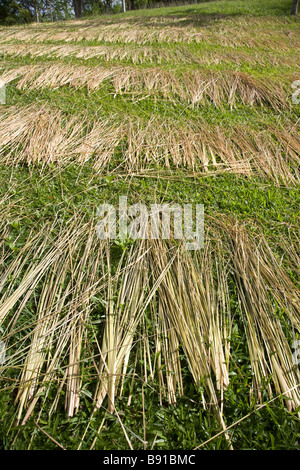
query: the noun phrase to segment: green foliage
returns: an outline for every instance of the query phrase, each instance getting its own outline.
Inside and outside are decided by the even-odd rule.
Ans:
[[[17,23],[27,23],[33,20],[33,16],[32,11],[28,8],[26,0],[25,1],[7,0],[2,0],[0,7],[0,24],[11,25]]]

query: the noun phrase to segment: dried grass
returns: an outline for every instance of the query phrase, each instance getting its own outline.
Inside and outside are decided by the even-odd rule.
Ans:
[[[35,106],[20,110],[14,107],[0,116],[0,159],[2,163],[14,165],[25,161],[28,165],[37,164],[44,166],[55,162],[60,165],[66,164],[75,158],[81,165],[91,159],[94,154],[98,156],[95,165],[99,171],[108,164],[114,153],[115,146],[119,143],[120,135],[118,128],[106,120],[100,121],[87,131],[87,122],[81,122],[75,117],[70,120],[66,120],[61,112],[54,112],[45,106],[38,110]]]
[[[77,88],[81,88],[85,86],[90,90],[97,90],[105,83],[109,82],[117,94],[130,93],[135,97],[145,94],[150,95],[161,95],[165,98],[173,100],[185,100],[193,106],[203,105],[208,101],[219,107],[226,101],[233,108],[238,100],[246,105],[267,105],[278,111],[287,108],[288,104],[282,86],[272,80],[262,81],[248,74],[240,72],[197,72],[183,73],[180,77],[171,72],[156,68],[146,69],[140,69],[129,67],[98,67],[90,68],[82,66],[68,66],[61,64],[57,64],[50,66],[25,66],[11,70],[6,70],[0,75],[0,79],[7,83],[18,78],[18,89],[34,90],[47,87],[54,89],[67,85]]]
[[[298,386],[300,377],[299,372],[294,366],[288,342],[275,308],[276,304],[286,311],[289,325],[299,331],[300,326],[299,301],[295,286],[282,268],[267,242],[260,232],[258,241],[251,240],[244,227],[232,226],[231,231],[231,241],[236,285],[238,290],[239,300],[245,316],[243,317],[252,369],[254,373],[253,392],[258,400],[262,401],[262,391],[267,390],[271,398],[273,394],[272,385],[276,394],[284,393],[287,407],[289,411],[299,407],[300,401],[300,392]]]
[[[117,267],[113,269],[110,245],[96,239],[94,223],[86,224],[76,218],[65,228],[60,227],[57,234],[57,223],[50,227],[44,227],[34,236],[29,236],[28,241],[13,260],[6,261],[6,269],[0,273],[0,317],[3,330],[2,340],[7,343],[8,361],[0,367],[1,378],[3,382],[9,370],[21,371],[14,385],[17,389],[16,401],[18,418],[24,425],[38,403],[41,408],[47,401],[52,415],[62,400],[64,390],[66,414],[71,417],[79,407],[81,397],[96,380],[97,386],[94,398],[95,407],[107,406],[110,412],[116,412],[118,397],[127,394],[129,404],[136,382],[142,381],[147,386],[157,379],[159,383],[158,395],[173,404],[184,391],[179,350],[180,344],[195,383],[202,391],[202,407],[214,410],[224,430],[226,409],[220,400],[230,382],[231,358],[231,332],[235,319],[230,307],[230,286],[233,280],[237,289],[237,300],[240,305],[253,377],[249,398],[253,395],[262,402],[262,392],[267,391],[269,395],[284,393],[287,408],[291,411],[300,406],[300,395],[296,385],[299,381],[299,372],[292,364],[292,353],[281,322],[288,323],[290,330],[300,331],[299,300],[294,285],[261,233],[256,237],[249,235],[246,227],[223,215],[216,220],[208,218],[205,249],[192,255],[169,242],[158,240],[137,241],[124,251]],[[105,308],[102,325],[98,328],[93,321],[95,306],[95,295]],[[141,371],[137,370],[137,358],[141,355],[144,365]],[[27,304],[32,312],[31,317],[25,314]],[[132,387],[123,387],[128,380]],[[55,399],[50,391],[56,390]]]
[[[243,46],[250,48],[264,48],[268,50],[280,51],[297,50],[298,46],[299,34],[295,31],[291,31],[286,35],[281,25],[274,29],[274,24],[269,24],[265,21],[254,25],[249,34],[249,25],[253,20],[248,17],[248,22],[238,21],[223,22],[219,25],[203,28],[201,24],[195,26],[188,24],[189,18],[186,25],[181,19],[176,22],[176,18],[172,18],[170,25],[163,25],[159,22],[151,21],[150,25],[137,21],[121,22],[105,24],[105,22],[98,23],[90,21],[79,27],[67,28],[65,23],[60,29],[55,25],[51,27],[43,27],[11,28],[7,31],[0,30],[0,41],[4,43],[14,41],[61,41],[65,42],[94,41],[102,41],[114,43],[131,43],[143,45],[154,43],[178,43],[182,44],[205,43],[235,48]]]
[[[296,53],[290,54],[277,52],[256,52],[248,53],[241,51],[236,51],[229,47],[222,50],[201,50],[201,53],[192,52],[183,46],[179,46],[175,48],[148,46],[126,45],[118,46],[112,44],[93,46],[88,46],[65,44],[52,45],[41,43],[30,43],[26,44],[6,44],[0,45],[0,55],[18,57],[24,57],[29,56],[33,58],[42,57],[61,59],[60,58],[72,57],[78,59],[87,60],[97,58],[107,62],[114,61],[125,61],[130,62],[135,65],[139,64],[184,63],[188,64],[217,65],[221,64],[225,66],[231,63],[240,66],[246,63],[253,65],[281,67],[283,66],[295,69],[299,68],[299,60]]]
[[[172,168],[185,168],[196,173],[206,174],[228,172],[242,174],[248,177],[257,174],[274,181],[278,184],[296,184],[300,180],[299,167],[300,139],[298,133],[298,126],[286,122],[286,128],[279,126],[261,131],[238,126],[228,131],[220,126],[210,126],[205,121],[194,124],[190,122],[183,128],[175,121],[170,120],[163,122],[154,117],[146,123],[139,120],[133,121],[129,119],[118,124],[114,116],[109,119],[95,121],[92,125],[89,119],[82,118],[79,122],[76,117],[69,120],[60,112],[55,112],[46,107],[37,110],[34,106],[20,110],[13,107],[5,110],[0,119],[0,162],[9,165],[14,165],[24,162],[30,165],[36,164],[43,168],[56,162],[59,168],[73,162],[80,164],[91,163],[97,172],[110,171],[125,171],[132,173],[172,170]]]
[[[41,44],[8,44],[0,46],[0,54],[7,56],[12,56],[23,57],[27,56],[36,57],[50,57],[59,58],[72,57],[85,60],[96,58],[106,61],[129,61],[134,64],[172,62],[183,62],[187,63],[200,62],[200,57],[198,59],[186,50],[182,49],[176,49],[172,50],[165,48],[158,48],[144,46],[140,47],[123,46],[119,47],[106,45],[96,46],[82,46],[66,44],[52,45]],[[211,63],[210,59],[203,57],[201,63]]]

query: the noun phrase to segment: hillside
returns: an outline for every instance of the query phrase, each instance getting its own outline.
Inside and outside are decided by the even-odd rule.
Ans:
[[[300,331],[299,292],[299,162],[300,145],[299,124],[300,36],[299,19],[290,16],[291,0],[224,0],[187,6],[155,9],[72,21],[0,28],[0,80],[5,84],[6,100],[0,107],[0,340],[5,347],[6,359],[0,367],[0,447],[7,449],[193,449],[296,449],[299,445],[300,376],[296,346]],[[204,247],[197,251],[184,250],[184,240],[155,238],[133,240],[129,236],[108,241],[97,238],[97,208],[102,204],[119,205],[119,196],[127,196],[128,204],[204,204]]]

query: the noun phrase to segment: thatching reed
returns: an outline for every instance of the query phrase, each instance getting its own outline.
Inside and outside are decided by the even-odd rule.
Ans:
[[[59,58],[72,57],[85,60],[96,58],[106,61],[128,61],[134,64],[172,62],[199,63],[202,58],[202,63],[211,63],[208,56],[205,61],[205,57],[197,58],[186,50],[177,48],[173,50],[165,48],[157,48],[149,46],[138,47],[126,46],[105,45],[93,46],[83,46],[67,44],[50,45],[41,44],[8,44],[0,46],[0,54],[7,56],[14,56],[23,57],[28,55],[32,57],[48,57]]]
[[[16,108],[2,114],[0,120],[0,162],[8,164],[17,164],[22,161],[30,165],[37,164],[44,166],[55,162],[61,165],[65,164],[76,158],[78,163],[83,164],[89,160],[93,155],[97,154],[96,166],[99,171],[108,164],[114,153],[114,148],[120,142],[121,134],[117,126],[109,121],[103,120],[96,123],[87,130],[88,122],[81,122],[75,117],[67,121],[61,112],[54,112],[46,107],[39,108],[29,107],[20,111]]]
[[[134,64],[148,64],[177,63],[209,65],[217,65],[222,64],[224,67],[231,63],[240,66],[246,63],[253,66],[265,66],[286,67],[295,69],[300,67],[298,58],[294,53],[290,55],[286,54],[270,52],[251,52],[237,51],[224,47],[221,52],[219,49],[214,50],[206,49],[199,52],[192,52],[182,45],[175,48],[164,47],[128,45],[121,45],[110,44],[94,46],[87,46],[68,44],[62,44],[52,45],[41,43],[0,44],[0,55],[7,57],[24,57],[29,56],[33,58],[56,58],[58,59],[70,57],[83,60],[98,59],[108,62],[121,61],[125,61]]]
[[[245,73],[231,71],[219,73],[215,72],[188,72],[181,75],[176,75],[172,72],[157,68],[141,69],[130,67],[101,67],[69,66],[62,64],[57,64],[50,66],[35,65],[22,67],[10,70],[4,70],[0,77],[5,83],[18,79],[17,89],[31,90],[46,88],[56,89],[65,86],[71,86],[75,88],[87,87],[90,91],[99,89],[104,84],[110,84],[116,94],[130,93],[134,97],[145,95],[163,96],[165,99],[186,101],[193,106],[199,106],[209,102],[218,107],[227,102],[232,109],[238,101],[246,105],[267,105],[278,111],[287,108],[288,104],[282,87],[273,80],[263,81]]]
[[[184,129],[178,121],[168,120],[163,122],[158,118],[153,118],[148,121],[125,119],[118,123],[114,115],[109,119],[95,120],[92,124],[87,117],[67,119],[62,112],[58,112],[45,107],[38,109],[34,107],[19,109],[13,107],[5,109],[0,118],[0,162],[9,165],[15,165],[23,162],[29,165],[38,165],[43,168],[53,163],[57,163],[59,169],[74,161],[81,165],[90,162],[97,172],[117,172],[126,171],[130,173],[171,170],[175,168],[184,168],[195,173],[203,174],[222,173],[235,173],[247,176],[259,175],[280,184],[290,185],[299,182],[299,163],[300,143],[298,126],[286,122],[285,127],[281,125],[258,131],[248,127],[236,126],[229,130],[219,126],[212,126],[203,120],[197,123],[186,122]]]
[[[202,394],[201,408],[212,410],[219,419],[221,428],[225,428],[226,413],[223,398],[230,381],[230,372],[235,366],[231,359],[231,331],[236,320],[242,324],[247,338],[248,360],[253,373],[253,382],[249,388],[249,396],[261,403],[265,391],[271,396],[283,393],[288,411],[300,406],[299,371],[293,364],[290,343],[286,335],[287,324],[291,335],[300,329],[299,300],[295,286],[260,231],[256,237],[249,234],[247,227],[221,214],[217,219],[207,218],[205,247],[192,255],[170,240],[136,240],[116,261],[109,242],[98,240],[95,234],[95,220],[85,224],[78,216],[63,228],[58,221],[51,226],[43,226],[38,233],[30,234],[24,245],[14,256],[1,238],[0,313],[1,339],[7,345],[7,362],[0,367],[2,387],[15,389],[16,419],[24,425],[38,405],[40,414],[46,402],[51,415],[63,402],[68,416],[74,416],[83,396],[89,396],[96,409],[103,408],[117,414],[119,396],[127,396],[129,404],[137,382],[142,381],[147,386],[158,380],[158,398],[174,404],[184,392],[180,351],[184,354],[192,378]],[[143,357],[143,371],[136,369],[137,357]],[[233,312],[230,305],[240,305]],[[237,291],[232,293],[232,281]],[[235,303],[229,302],[233,295]]]
[[[130,43],[143,45],[152,43],[211,44],[235,48],[239,47],[260,48],[277,51],[286,51],[290,49],[297,49],[299,37],[295,29],[287,34],[282,30],[282,24],[278,23],[278,27],[274,31],[274,24],[268,24],[268,22],[256,23],[256,19],[248,17],[247,20],[228,19],[228,23],[223,20],[220,26],[217,21],[211,28],[203,28],[200,20],[199,27],[189,18],[173,18],[168,26],[153,18],[149,18],[149,23],[143,18],[143,22],[135,21],[109,23],[92,21],[73,28],[67,27],[65,23],[59,28],[55,25],[51,27],[42,27],[12,28],[8,31],[0,30],[0,42],[23,41],[33,41],[37,42],[48,41],[78,42],[83,41],[102,41],[116,43]],[[251,22],[253,26],[250,34],[249,29]]]

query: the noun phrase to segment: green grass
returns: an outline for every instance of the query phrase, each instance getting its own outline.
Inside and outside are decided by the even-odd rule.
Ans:
[[[251,2],[244,0],[218,0],[215,2],[201,2],[196,5],[188,5],[180,7],[168,7],[156,9],[143,10],[142,15],[143,17],[162,16],[166,15],[169,16],[182,16],[186,14],[196,15],[200,13],[205,14],[223,16],[221,15],[238,16],[243,16],[247,15],[260,17],[263,16],[287,16],[290,14],[291,6],[289,0],[283,0],[280,2],[277,0],[266,0],[264,3],[259,0],[251,0]],[[141,11],[132,11],[125,14],[114,15],[113,20],[117,19],[141,17]]]

